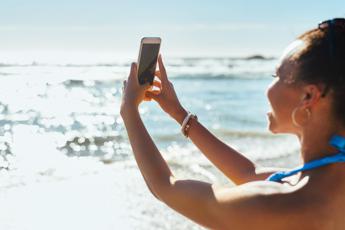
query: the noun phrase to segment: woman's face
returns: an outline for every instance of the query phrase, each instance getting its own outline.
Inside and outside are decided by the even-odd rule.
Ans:
[[[267,113],[269,123],[268,128],[271,132],[276,133],[296,133],[298,132],[297,128],[293,124],[291,116],[294,109],[299,106],[303,96],[302,88],[297,85],[293,80],[297,73],[298,65],[296,62],[289,59],[293,53],[300,49],[303,44],[299,39],[290,45],[285,51],[278,64],[276,71],[275,77],[273,81],[267,90],[267,96],[272,110]]]

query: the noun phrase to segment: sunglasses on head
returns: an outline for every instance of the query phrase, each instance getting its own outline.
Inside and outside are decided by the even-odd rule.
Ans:
[[[330,56],[332,60],[335,56],[335,48],[334,31],[336,28],[340,28],[345,30],[345,18],[334,18],[334,19],[323,21],[318,24],[318,28],[323,31],[327,29],[328,29],[328,38],[330,49]]]
[[[339,28],[344,29],[344,33],[345,31],[345,18],[334,18],[334,19],[323,21],[318,24],[318,28],[323,31],[324,31],[327,29],[329,31],[327,37],[329,43],[329,47],[330,57],[332,61],[334,60],[335,56],[336,47],[335,46],[334,32],[337,27],[337,29]],[[330,86],[326,86],[326,87],[323,93],[322,92],[322,97],[323,97],[327,94],[329,87]]]
[[[318,28],[322,30],[327,29],[325,28],[335,27],[339,27],[345,29],[345,18],[334,18],[334,19],[323,21],[318,24]]]

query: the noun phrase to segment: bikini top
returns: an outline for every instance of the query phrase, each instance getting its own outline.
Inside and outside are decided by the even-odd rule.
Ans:
[[[309,170],[320,167],[326,165],[339,162],[345,162],[345,137],[343,137],[338,135],[334,135],[330,140],[330,145],[331,145],[339,150],[337,154],[330,156],[325,157],[308,162],[303,165],[296,168],[290,171],[280,171],[273,174],[269,176],[265,181],[269,181],[280,182],[283,178],[288,177],[302,171]]]

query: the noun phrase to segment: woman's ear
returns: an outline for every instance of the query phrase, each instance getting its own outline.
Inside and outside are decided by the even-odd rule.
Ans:
[[[314,84],[310,84],[306,86],[305,86],[303,90],[302,103],[303,105],[307,107],[312,106],[317,103],[320,99],[322,94],[322,88],[319,86]]]

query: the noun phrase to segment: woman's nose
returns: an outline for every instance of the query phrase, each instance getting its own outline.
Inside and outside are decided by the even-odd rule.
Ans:
[[[272,90],[272,84],[270,84],[267,88],[265,92],[266,97],[269,98]]]

